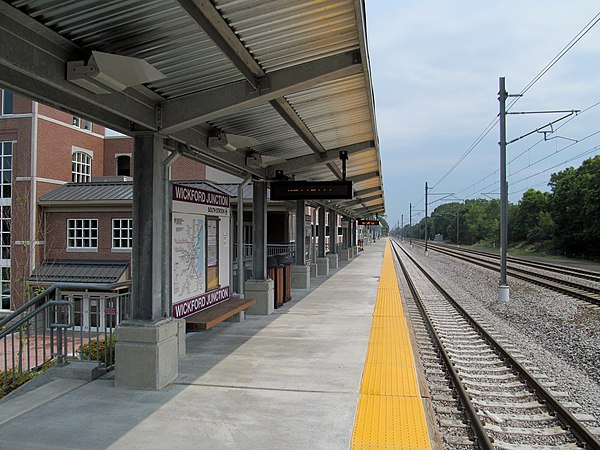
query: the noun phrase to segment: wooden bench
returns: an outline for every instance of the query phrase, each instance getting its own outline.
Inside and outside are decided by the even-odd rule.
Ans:
[[[233,297],[207,309],[199,312],[188,317],[186,317],[186,331],[197,331],[208,330],[218,324],[255,305],[256,301],[255,299],[244,299],[237,297]]]

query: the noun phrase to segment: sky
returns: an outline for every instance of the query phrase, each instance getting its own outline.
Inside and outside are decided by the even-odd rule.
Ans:
[[[594,26],[544,74],[529,87],[539,74],[588,26],[600,17],[600,3],[596,0],[505,0],[501,1],[447,0],[400,1],[396,0],[366,0],[368,42],[384,188],[387,221],[391,227],[402,221],[409,224],[409,203],[413,205],[412,224],[423,219],[425,182],[429,185],[428,213],[444,202],[477,198],[499,198],[499,126],[494,124],[498,115],[499,77],[505,77],[508,94],[525,94],[509,99],[510,112],[534,112],[564,110],[581,110],[578,114],[553,124],[552,128],[544,126],[566,115],[557,113],[513,114],[507,116],[507,142],[532,132],[534,133],[507,146],[509,201],[517,204],[525,190],[533,188],[547,192],[550,175],[571,166],[578,167],[582,161],[600,153],[600,23]],[[535,129],[554,131],[545,136]],[[467,153],[462,162],[450,170]]]

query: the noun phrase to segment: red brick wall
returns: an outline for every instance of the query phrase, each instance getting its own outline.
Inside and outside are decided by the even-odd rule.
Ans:
[[[38,105],[38,113],[40,114],[65,123],[72,126],[73,122],[73,118],[74,114],[68,113],[40,103]],[[101,125],[94,123],[93,122],[91,132],[102,135],[106,134],[105,133],[105,127]],[[90,134],[89,130],[83,130],[81,131]]]
[[[206,169],[205,165],[185,157],[180,157],[172,164],[171,176],[172,180],[204,180],[206,175]]]
[[[54,212],[47,210],[44,215],[46,219],[46,258],[51,259],[79,259],[102,260],[130,260],[131,256],[130,252],[112,250],[112,218],[132,218],[132,211],[108,212],[87,212],[83,211],[63,212]],[[67,251],[67,219],[90,218],[98,219],[98,247],[97,251]]]
[[[66,127],[43,119],[38,121],[38,164],[37,176],[54,180],[71,181],[72,177],[72,168],[71,163],[73,146],[93,152],[92,167],[92,176],[102,176],[104,171],[104,140],[91,134],[72,127]]]
[[[104,176],[113,176],[117,175],[116,170],[117,169],[116,162],[116,154],[129,154],[133,158],[133,146],[134,142],[132,137],[125,136],[107,137],[104,142]],[[133,164],[130,164],[130,176],[133,176]]]

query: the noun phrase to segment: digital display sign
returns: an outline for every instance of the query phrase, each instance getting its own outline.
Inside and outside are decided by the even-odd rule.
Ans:
[[[272,181],[270,187],[270,196],[271,200],[295,200],[328,199],[353,199],[353,185],[351,181]]]
[[[378,220],[366,219],[359,219],[358,221],[358,225],[380,225],[379,221]]]

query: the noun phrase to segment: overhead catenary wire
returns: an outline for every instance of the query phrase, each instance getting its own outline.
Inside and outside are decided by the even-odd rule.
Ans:
[[[600,20],[600,11],[572,38],[570,42],[563,47],[546,66],[539,71],[538,73],[520,92],[507,106],[507,112],[511,109],[525,93],[531,89],[553,66],[565,56],[567,52],[585,36]],[[460,165],[468,155],[470,155],[485,137],[494,129],[500,119],[496,116],[485,128],[477,138],[442,177],[435,183],[433,184],[432,189],[436,187]]]

